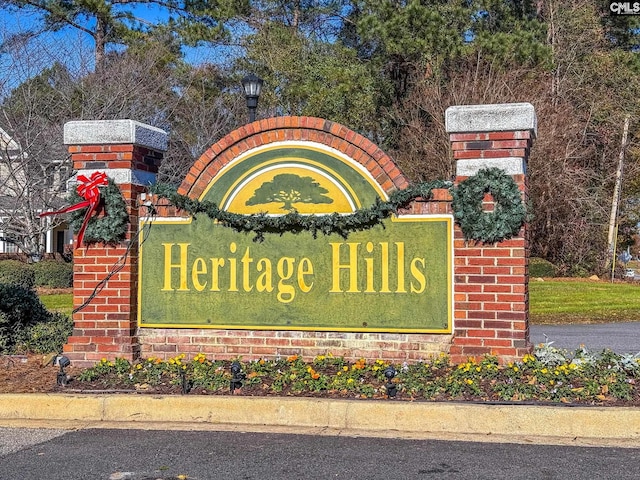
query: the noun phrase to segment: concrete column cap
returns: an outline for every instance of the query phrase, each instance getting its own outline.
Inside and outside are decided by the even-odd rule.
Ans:
[[[64,145],[99,145],[122,144],[131,144],[163,152],[167,150],[168,144],[168,134],[162,129],[128,119],[120,120],[92,120],[67,122],[64,126]]]
[[[448,107],[445,113],[445,126],[447,133],[466,133],[527,130],[532,132],[534,139],[537,134],[537,120],[534,107],[529,103],[514,103],[510,104],[466,105]]]

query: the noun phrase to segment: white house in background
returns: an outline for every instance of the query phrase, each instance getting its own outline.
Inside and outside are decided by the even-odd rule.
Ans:
[[[13,169],[11,164],[15,165],[24,160],[27,154],[23,152],[21,146],[4,130],[0,127],[0,250],[0,254],[18,254],[22,253],[17,245],[10,241],[11,233],[3,231],[2,225],[7,222],[16,198],[11,196],[11,192],[21,179],[11,178],[24,173],[19,168]],[[44,230],[42,241],[45,247],[44,254],[56,255],[65,253],[68,249],[73,247],[73,234],[67,223],[54,222],[54,218],[46,217],[42,220],[49,227]],[[56,160],[46,159],[47,164],[44,168],[43,183],[45,188],[50,187],[51,192],[60,191],[57,187],[66,184],[68,170],[61,168],[62,160]],[[60,203],[63,203],[66,189],[64,194],[51,194],[60,197]]]

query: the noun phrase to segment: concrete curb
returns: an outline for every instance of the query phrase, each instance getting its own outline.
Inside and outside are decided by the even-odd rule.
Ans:
[[[444,403],[321,399],[309,398],[219,396],[97,395],[93,394],[0,394],[0,424],[34,421],[51,421],[71,424],[114,425],[125,424],[132,428],[141,428],[150,423],[166,425],[168,430],[172,424],[198,428],[209,427],[213,430],[218,426],[235,426],[268,431],[272,428],[288,427],[292,429],[323,429],[341,434],[371,436],[392,436],[410,438],[434,438],[449,436],[536,438],[536,443],[558,443],[559,438],[575,443],[575,439],[582,439],[584,443],[601,444],[622,443],[626,446],[640,446],[640,408],[624,407],[579,407],[512,405],[490,405],[448,402]]]

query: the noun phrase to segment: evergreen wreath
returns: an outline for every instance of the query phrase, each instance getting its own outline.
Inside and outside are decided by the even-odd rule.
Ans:
[[[84,236],[84,243],[88,244],[102,242],[112,244],[117,243],[125,237],[129,221],[129,216],[127,212],[126,205],[119,188],[112,179],[109,178],[107,186],[100,188],[100,205],[95,215],[89,219]],[[70,223],[75,233],[79,231],[82,225],[86,211],[86,209],[81,209],[70,213]],[[71,194],[69,200],[72,204],[78,203],[84,200],[75,190]]]
[[[526,208],[523,202],[520,190],[514,180],[501,169],[493,167],[479,170],[476,174],[463,181],[451,192],[453,198],[452,207],[455,219],[467,240],[474,240],[486,243],[494,243],[516,236],[526,220]],[[493,212],[484,212],[482,204],[485,193],[491,193],[495,203]]]

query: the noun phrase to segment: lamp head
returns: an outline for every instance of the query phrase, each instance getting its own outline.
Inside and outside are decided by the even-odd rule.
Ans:
[[[388,381],[389,381],[395,377],[396,375],[396,371],[393,366],[390,365],[384,370],[384,374]]]
[[[68,367],[71,363],[69,358],[63,355],[59,355],[55,358],[54,362],[54,366],[58,366],[62,369]]]
[[[251,73],[242,79],[242,85],[247,99],[255,97],[256,98],[260,96],[261,91],[264,81],[253,73]]]
[[[242,368],[241,367],[240,363],[238,361],[234,361],[231,366],[231,371],[232,375],[236,376],[241,373]]]

